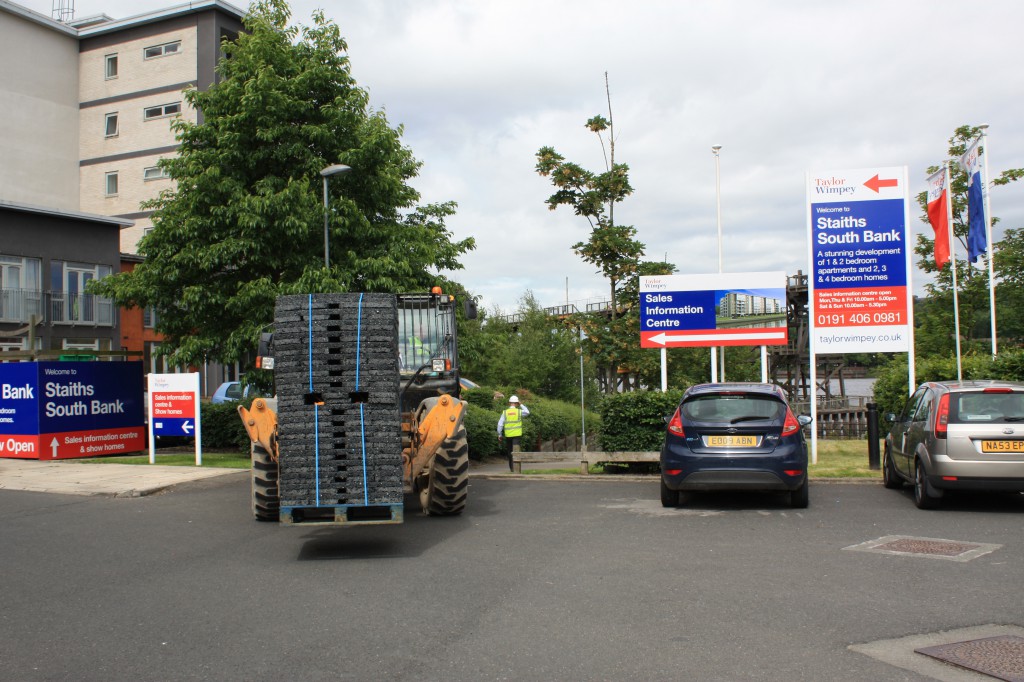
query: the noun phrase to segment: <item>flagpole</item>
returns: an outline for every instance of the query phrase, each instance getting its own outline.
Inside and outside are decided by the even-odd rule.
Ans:
[[[996,313],[996,307],[994,273],[994,244],[992,240],[991,217],[989,182],[989,166],[988,162],[989,152],[987,137],[988,124],[983,124],[979,126],[981,133],[981,142],[984,166],[984,176],[982,188],[985,206],[986,235],[988,243],[988,252],[987,256],[989,277],[992,354],[994,360],[997,356]]]
[[[943,162],[944,174],[944,185],[946,193],[947,226],[950,251],[954,312],[954,318],[955,326],[954,330],[957,368],[957,381],[962,383],[962,371],[958,291],[957,268],[955,252],[955,241],[953,230],[952,197],[951,179],[948,159]]]

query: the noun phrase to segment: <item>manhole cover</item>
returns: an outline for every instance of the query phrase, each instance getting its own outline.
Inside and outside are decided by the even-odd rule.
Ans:
[[[978,549],[979,545],[971,543],[963,543],[935,540],[930,540],[907,538],[885,543],[876,548],[895,552],[919,554],[932,554],[951,557],[961,555],[972,550]]]
[[[1005,635],[915,649],[916,652],[964,668],[982,673],[1009,682],[1024,682],[1024,636]]]
[[[1002,547],[1001,545],[985,543],[974,543],[944,539],[925,538],[906,536],[883,536],[885,537],[843,548],[847,550],[871,552],[892,555],[929,557],[964,562],[992,552]]]

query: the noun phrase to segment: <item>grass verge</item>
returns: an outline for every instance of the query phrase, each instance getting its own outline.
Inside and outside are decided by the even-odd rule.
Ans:
[[[868,459],[868,444],[866,440],[818,440],[818,463],[808,465],[811,478],[840,479],[848,478],[867,479],[881,479],[881,470],[870,470]],[[578,474],[578,468],[560,468],[556,469],[524,469],[523,473],[536,475],[551,474],[565,475]],[[621,473],[639,473],[627,471],[624,466],[612,465],[606,468],[600,464],[591,465],[590,473],[615,475]],[[652,475],[657,473],[657,464],[650,465]]]
[[[215,452],[203,451],[202,456],[202,467],[248,469],[250,465],[250,458],[236,452]],[[195,466],[195,450],[185,451],[176,450],[172,452],[163,452],[157,451],[155,455],[155,464],[167,466]],[[149,464],[149,455],[144,453],[139,455],[115,456],[96,458],[76,459],[75,462],[105,464]]]

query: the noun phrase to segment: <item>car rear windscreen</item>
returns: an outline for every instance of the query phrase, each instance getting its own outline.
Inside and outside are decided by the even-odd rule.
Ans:
[[[782,402],[769,396],[754,394],[713,394],[709,395],[696,396],[683,403],[682,410],[684,416],[694,422],[718,422],[737,423],[745,421],[766,421],[784,418],[786,407]]]
[[[973,393],[952,394],[957,396],[958,400],[953,401],[956,405],[951,405],[950,416],[950,423],[1011,423],[1024,421],[1024,392],[991,393],[979,392]]]

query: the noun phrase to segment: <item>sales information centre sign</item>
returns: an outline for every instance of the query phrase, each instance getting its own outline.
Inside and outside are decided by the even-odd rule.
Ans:
[[[911,245],[908,227],[909,215],[906,166],[808,173],[807,187],[810,271],[809,290],[811,340],[814,354],[878,352],[906,352],[911,349],[912,298],[910,290]]]
[[[786,292],[786,276],[784,272],[756,272],[717,274],[653,276],[640,276],[640,322],[641,348],[785,345],[788,338]]]

